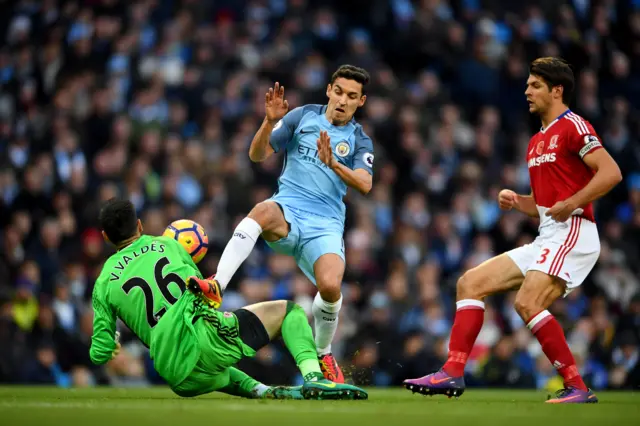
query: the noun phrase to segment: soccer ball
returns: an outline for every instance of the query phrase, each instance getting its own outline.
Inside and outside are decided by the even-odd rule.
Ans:
[[[191,220],[185,219],[173,221],[165,230],[163,235],[174,239],[182,245],[190,255],[195,264],[196,263],[200,262],[207,252],[208,248],[208,237],[203,227],[199,224]]]

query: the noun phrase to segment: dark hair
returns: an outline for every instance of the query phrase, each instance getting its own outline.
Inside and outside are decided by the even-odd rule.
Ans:
[[[354,80],[362,85],[362,94],[364,94],[364,86],[369,83],[370,77],[369,73],[365,69],[350,65],[341,65],[333,74],[331,78],[331,84],[333,85],[336,79],[340,78],[344,78],[350,80]]]
[[[530,74],[541,78],[547,85],[550,91],[554,87],[559,86],[563,86],[563,94],[562,98],[565,105],[569,105],[573,96],[574,86],[574,74],[568,62],[560,58],[552,57],[544,57],[534,60],[531,64],[529,70]]]
[[[137,224],[138,220],[135,208],[131,201],[122,199],[112,198],[105,203],[101,209],[99,215],[100,226],[112,243],[116,245],[130,238],[136,234],[137,230]]]

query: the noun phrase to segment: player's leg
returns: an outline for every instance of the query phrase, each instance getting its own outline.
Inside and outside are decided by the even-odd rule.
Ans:
[[[275,338],[281,335],[288,349],[292,355],[305,380],[302,391],[306,398],[333,399],[367,399],[367,393],[361,389],[349,385],[334,383],[325,379],[320,369],[311,328],[308,323],[304,310],[298,305],[290,301],[273,301],[250,305],[235,312],[238,318],[241,338],[246,344],[257,350]]]
[[[274,339],[281,335],[288,349],[292,355],[303,377],[315,374],[321,374],[312,333],[305,314],[301,307],[293,302],[283,300],[258,303],[236,310],[235,314],[238,319],[241,338],[243,342],[257,351]]]
[[[243,357],[255,356],[256,350],[268,343],[269,337],[261,323],[248,311],[237,315],[227,312],[220,312],[213,309],[207,304],[196,299],[196,303],[193,303],[193,298],[189,298],[188,304],[194,308],[193,318],[186,320],[193,324],[194,337],[200,348],[200,356],[196,365],[189,373],[186,379],[177,385],[171,386],[175,393],[182,396],[195,396],[217,391],[245,398],[294,399],[303,399],[301,386],[288,387],[284,386],[266,386],[234,367]],[[254,317],[253,325],[246,317]]]
[[[273,242],[287,237],[289,230],[289,225],[280,206],[273,201],[264,201],[256,205],[247,216],[236,227],[231,238],[227,244],[220,259],[218,269],[216,273],[216,279],[223,291],[235,273],[251,252],[261,234],[266,241]]]
[[[227,385],[217,391],[234,396],[253,399],[255,398],[270,399],[304,399],[301,386],[268,386],[261,383],[235,367],[228,367],[229,381]]]
[[[331,344],[337,330],[339,319],[339,313],[342,303],[341,285],[345,269],[345,263],[342,257],[334,253],[326,253],[319,257],[313,264],[314,276],[318,290],[312,306],[312,312],[314,317],[315,335],[315,342],[323,373],[327,379],[344,384],[344,376],[331,351]]]
[[[595,223],[573,216],[570,224],[558,225],[555,233],[538,247],[538,252],[527,273],[522,286],[518,292],[514,304],[516,310],[540,343],[544,353],[564,380],[565,389],[559,392],[558,397],[547,402],[558,403],[597,402],[596,396],[588,390],[579,373],[560,324],[547,310],[554,301],[581,284],[593,268],[599,256],[600,244]]]
[[[220,392],[239,397],[251,399],[304,399],[301,390],[301,386],[268,386],[256,380],[245,373],[233,367],[229,367],[220,372],[213,373],[202,366],[198,365],[181,384],[171,388],[178,395],[184,397],[193,397],[206,394],[213,392]]]
[[[579,373],[572,353],[567,343],[562,327],[547,308],[557,299],[566,293],[566,282],[560,278],[536,270],[528,272],[522,286],[516,295],[515,304],[515,309],[541,344],[542,349],[549,360],[563,378],[565,389],[558,393],[558,397],[547,402],[555,403],[570,402],[597,402],[596,396],[588,389]]]
[[[171,387],[176,394],[183,397],[193,397],[206,394],[217,391],[245,398],[258,398],[269,389],[268,387],[240,371],[232,368],[226,368],[221,370],[218,368],[210,368],[205,359],[201,359],[186,378],[179,384]]]
[[[343,236],[343,226],[341,222],[322,218],[310,217],[300,221],[300,248],[296,258],[299,267],[318,289],[312,307],[315,330],[315,340],[321,366],[323,373],[328,380],[344,384],[344,376],[331,350],[331,344],[337,330],[342,300],[341,288],[345,267],[345,258]]]
[[[484,318],[484,298],[490,295],[516,288],[522,283],[523,277],[522,267],[518,266],[524,258],[528,256],[529,246],[525,246],[493,258],[466,272],[457,282],[457,308],[450,339],[448,359],[440,371],[420,378],[407,380],[403,383],[410,390],[428,395],[439,394],[445,394],[451,396],[457,396],[461,395],[465,387],[463,375],[465,366],[476,339],[482,327]]]

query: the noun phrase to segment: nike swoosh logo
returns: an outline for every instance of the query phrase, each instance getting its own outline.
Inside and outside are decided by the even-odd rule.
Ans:
[[[318,385],[328,388],[334,388],[336,387],[336,383],[328,383],[316,382],[313,384]]]
[[[302,129],[300,131],[301,134],[306,134],[314,132],[311,130],[306,130]]]
[[[432,379],[431,383],[432,382],[434,384],[438,384],[443,382],[452,380],[452,378],[450,377],[445,377],[447,378],[439,379]]]
[[[573,395],[575,396],[568,397],[552,400],[550,401],[557,402],[563,402],[573,400],[580,397],[578,396],[580,395]]]

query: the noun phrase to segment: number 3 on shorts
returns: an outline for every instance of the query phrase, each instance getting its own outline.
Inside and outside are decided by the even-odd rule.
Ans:
[[[547,261],[547,257],[550,251],[550,249],[546,248],[542,250],[539,260],[535,263],[540,264],[542,264],[546,262]]]

